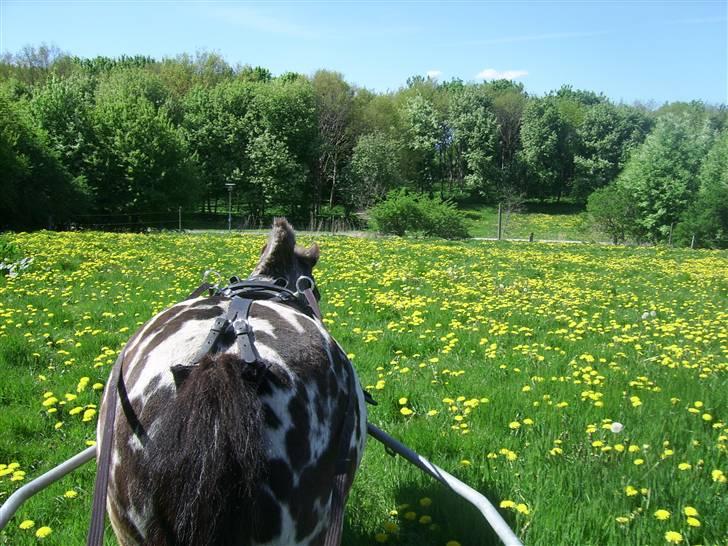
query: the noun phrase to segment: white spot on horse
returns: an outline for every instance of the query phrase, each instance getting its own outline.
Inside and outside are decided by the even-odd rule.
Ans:
[[[300,323],[299,318],[305,316],[305,315],[288,306],[285,306],[280,304],[267,301],[257,301],[256,304],[269,309],[275,312],[282,319],[294,328],[297,333],[301,334],[305,332],[304,326]]]
[[[261,332],[266,334],[270,336],[275,339],[277,339],[277,335],[275,333],[275,328],[269,321],[265,319],[250,317],[248,321],[250,325],[256,333]]]

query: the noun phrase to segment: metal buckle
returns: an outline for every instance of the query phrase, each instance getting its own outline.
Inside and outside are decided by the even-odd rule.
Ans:
[[[302,293],[307,289],[313,290],[315,286],[315,283],[312,278],[304,275],[301,275],[296,281],[296,288],[297,292]],[[301,285],[301,281],[307,281],[310,286],[302,288]]]
[[[202,279],[203,283],[208,282],[208,277],[214,276],[217,282],[211,286],[212,289],[217,290],[219,289],[223,279],[221,274],[219,272],[212,270],[205,270],[203,274]]]

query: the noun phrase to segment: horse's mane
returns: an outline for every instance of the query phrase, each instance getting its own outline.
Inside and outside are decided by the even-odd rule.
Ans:
[[[155,512],[159,513],[159,528],[147,529],[149,544],[200,546],[211,544],[226,545],[240,542],[241,536],[251,532],[255,516],[254,507],[241,505],[253,498],[263,469],[264,454],[262,442],[261,404],[254,381],[245,377],[245,366],[236,355],[207,355],[178,389],[175,400],[165,413],[159,428],[148,445],[149,477],[148,485]]]

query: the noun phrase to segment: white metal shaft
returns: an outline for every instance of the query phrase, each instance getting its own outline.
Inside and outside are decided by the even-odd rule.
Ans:
[[[449,488],[454,492],[475,506],[490,524],[505,546],[524,546],[520,540],[511,529],[494,506],[485,496],[418,454],[370,423],[367,423],[368,433],[377,440]]]
[[[92,459],[96,457],[96,446],[88,448],[21,487],[14,492],[0,508],[0,530],[4,528],[20,506],[24,502],[33,495]]]

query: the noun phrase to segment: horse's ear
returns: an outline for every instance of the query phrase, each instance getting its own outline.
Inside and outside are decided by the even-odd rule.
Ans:
[[[312,269],[315,266],[319,259],[320,255],[320,249],[318,244],[314,243],[307,249],[300,247],[296,247],[296,255],[301,259],[307,262]]]

